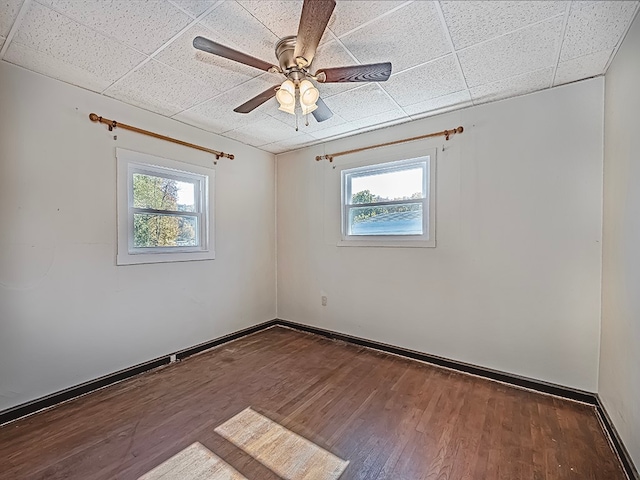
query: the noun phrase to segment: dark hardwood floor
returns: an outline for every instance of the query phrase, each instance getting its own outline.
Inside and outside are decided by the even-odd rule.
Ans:
[[[214,432],[215,428],[248,406],[350,463],[340,479],[446,480],[451,479],[587,479],[614,480],[626,478],[602,431],[592,407],[506,386],[501,384],[309,334],[276,327],[227,344],[184,361],[129,380],[0,428],[0,479],[135,479],[197,440],[250,480],[278,479],[273,472]]]

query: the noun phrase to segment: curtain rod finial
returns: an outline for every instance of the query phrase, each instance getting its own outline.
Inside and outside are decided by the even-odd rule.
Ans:
[[[93,113],[92,112],[89,116],[90,120],[95,122],[99,120],[99,116],[97,114]]]

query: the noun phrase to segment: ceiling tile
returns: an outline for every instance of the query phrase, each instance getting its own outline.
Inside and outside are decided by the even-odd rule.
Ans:
[[[211,31],[203,26],[196,25],[185,32],[154,58],[181,71],[186,74],[193,77],[206,84],[210,84],[223,91],[233,88],[261,74],[261,70],[251,67],[195,49],[192,43],[195,36],[211,37]]]
[[[322,122],[317,122],[311,113],[308,118],[309,126],[305,125],[305,121],[304,117],[299,117],[299,128],[302,133],[312,133],[347,123],[341,116],[335,114],[329,119]],[[277,103],[273,103],[272,108],[265,109],[265,113],[267,113],[273,117],[285,123],[291,123],[293,117],[287,113],[277,109]]]
[[[258,94],[266,90],[273,83],[263,77],[258,77],[234,89],[217,96],[206,102],[191,108],[175,116],[177,120],[217,133],[221,133],[242,127],[263,119],[267,116],[266,111],[270,108],[277,109],[277,104],[274,99],[269,101],[248,114],[233,113],[233,109]]]
[[[293,121],[293,116],[291,116],[292,122],[288,124],[282,122],[272,117],[268,116],[257,121],[240,128],[225,132],[224,136],[255,146],[259,146],[274,142],[289,141],[298,136],[306,135],[299,131],[295,132],[295,127]]]
[[[237,2],[241,5],[279,38],[296,35],[299,25],[303,3],[302,0],[240,0]],[[320,41],[321,44],[332,39],[332,35],[325,31]],[[335,17],[335,12],[331,18]]]
[[[215,4],[217,0],[171,0],[171,4],[172,3],[187,12],[190,16],[196,17],[200,15],[206,11],[210,7]]]
[[[101,75],[68,63],[47,53],[36,50],[19,43],[14,40],[7,50],[3,59],[8,62],[38,73],[96,92],[100,92],[107,88],[112,82]]]
[[[297,34],[302,8],[302,0],[284,0],[280,1],[260,0],[241,0],[237,2],[249,12],[279,38]]]
[[[234,1],[226,1],[201,20],[202,24],[211,29],[210,39],[266,61],[277,63],[275,55],[275,45],[279,38],[262,24],[245,9]]]
[[[549,87],[553,73],[553,68],[546,68],[538,71],[531,72],[477,87],[471,89],[471,95],[475,104],[479,104],[524,94]]]
[[[633,1],[616,1],[612,2],[592,1],[587,2],[577,1],[572,3],[564,41],[561,53],[560,60],[564,61],[591,53],[612,49],[617,45],[633,17],[638,2]]]
[[[362,118],[349,122],[350,126],[355,129],[368,129],[391,123],[398,123],[401,121],[406,121],[410,119],[403,110],[397,107],[393,108],[393,109]]]
[[[435,60],[426,64],[392,76],[387,82],[381,83],[382,87],[402,106],[413,104],[465,89],[466,85],[459,71],[453,54],[443,58]]]
[[[547,21],[460,51],[458,55],[467,83],[471,87],[477,86],[555,65],[561,41],[562,17],[556,17]]]
[[[287,151],[286,147],[281,146],[280,147],[278,143],[270,143],[272,144],[267,144],[260,147],[260,149],[268,152],[274,154],[278,154],[283,153]]]
[[[325,44],[318,49],[312,65],[311,72],[316,72],[323,68],[347,66],[358,64],[348,53],[340,42],[336,41],[332,41]],[[357,82],[352,83],[318,83],[317,86],[321,93],[322,98],[326,98],[363,85]]]
[[[393,72],[398,72],[411,67],[450,53],[450,48],[435,8],[431,2],[418,2],[413,3],[371,23],[364,27],[341,38],[344,45],[361,63],[372,63],[390,61],[393,65]]]
[[[447,25],[456,49],[461,49],[515,30],[551,17],[564,13],[569,2],[557,1],[440,1]]]
[[[221,92],[209,84],[205,84],[185,75],[178,71],[161,63],[151,60],[105,91],[106,95],[149,110],[170,116],[212,97]]]
[[[396,104],[375,84],[367,84],[363,86],[325,99],[325,103],[334,113],[339,115],[347,121],[351,122],[362,118],[397,109]]]
[[[441,113],[443,109],[449,109],[449,107],[456,107],[461,108],[471,105],[471,98],[470,93],[467,89],[462,91],[456,92],[407,106],[403,107],[404,111],[410,116],[415,117],[425,116],[431,112],[436,112]]]
[[[101,84],[109,85],[145,59],[143,55],[100,34],[46,7],[34,2],[25,16],[9,50],[13,49],[13,43],[18,43],[29,48],[16,47],[9,57],[13,63],[23,66],[31,65],[40,73],[88,88],[95,88]],[[91,82],[86,85],[82,82],[86,79]],[[81,75],[78,79],[74,81],[74,75]],[[69,71],[65,72],[66,67]]]
[[[299,148],[302,148],[316,142],[316,139],[310,135],[303,133],[299,133],[294,137],[278,142],[270,143],[259,147],[261,148],[275,154],[281,153]]]
[[[598,75],[603,74],[607,63],[613,52],[613,49],[601,52],[597,52],[563,62],[559,63],[556,73],[554,85],[559,85],[587,78]]]
[[[323,140],[345,134],[354,131],[355,127],[349,123],[345,123],[318,131],[310,133],[313,137],[319,140]]]
[[[3,42],[2,41],[7,37],[14,22],[17,17],[24,0],[0,0],[0,49]]]
[[[96,30],[144,53],[148,54],[152,53],[191,22],[191,18],[167,1],[141,0],[134,1],[126,0],[94,1],[88,0],[39,0],[57,11],[73,19],[86,26]]]
[[[368,1],[365,9],[360,1],[341,1],[337,3],[334,13],[329,22],[328,28],[338,36],[341,36],[365,23],[374,19],[407,2],[405,1],[393,1],[387,0],[383,1]]]

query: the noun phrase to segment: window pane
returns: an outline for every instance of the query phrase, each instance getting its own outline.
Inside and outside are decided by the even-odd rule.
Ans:
[[[382,201],[397,200],[420,199],[425,197],[425,193],[423,190],[423,169],[419,167],[395,171],[385,171],[358,176],[352,175],[350,177],[352,197],[351,204],[371,203]]]
[[[349,235],[423,235],[423,218],[422,203],[411,203],[374,207],[356,207],[349,209]]]
[[[147,208],[159,210],[167,210],[191,212],[196,212],[195,191],[195,187],[194,183],[181,181],[163,177],[137,173],[133,173],[133,202],[135,208]]]
[[[173,247],[198,246],[198,232],[197,217],[187,217],[170,215],[136,214],[134,216],[134,248],[155,247]]]

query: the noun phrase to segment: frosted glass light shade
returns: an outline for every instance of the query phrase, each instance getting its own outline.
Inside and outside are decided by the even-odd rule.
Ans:
[[[301,105],[303,115],[306,115],[312,112],[318,108],[319,107],[315,104],[314,104],[310,106]]]
[[[287,105],[281,104],[278,110],[280,110],[290,114],[295,115],[295,104],[289,105]]]
[[[288,113],[293,114],[295,113],[295,84],[290,80],[285,80],[278,91],[276,93],[276,98],[280,105],[279,109]]]
[[[312,107],[317,107],[315,104],[319,97],[319,92],[313,85],[309,80],[304,80],[299,84],[300,94],[300,103],[302,107],[304,112],[305,107],[311,108]]]

